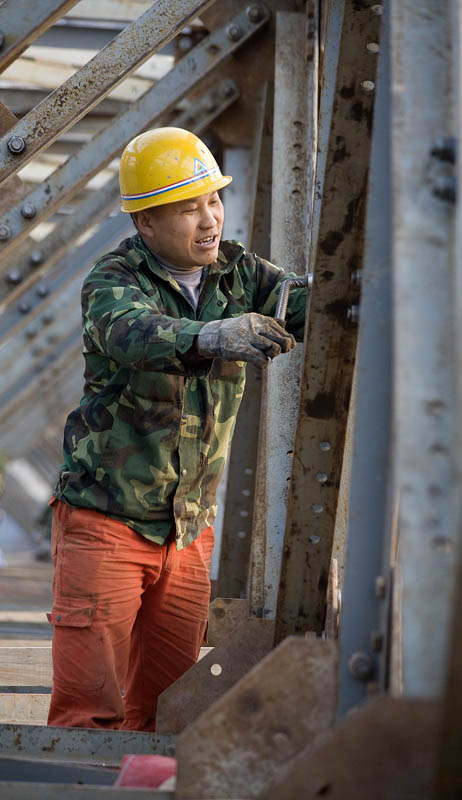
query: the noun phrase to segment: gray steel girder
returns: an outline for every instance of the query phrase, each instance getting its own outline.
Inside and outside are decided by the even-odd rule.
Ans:
[[[175,736],[129,731],[122,731],[28,725],[0,724],[0,750],[3,756],[46,759],[57,761],[92,764],[103,764],[109,766],[118,766],[124,754],[157,754],[175,756]]]
[[[79,204],[73,213],[57,224],[54,230],[33,249],[16,259],[12,268],[9,260],[0,261],[0,300],[14,301],[14,306],[9,306],[0,317],[0,342],[3,336],[10,336],[19,319],[28,319],[17,306],[24,300],[30,308],[29,314],[40,301],[40,296],[28,291],[31,287],[43,279],[48,283],[52,276],[47,273],[50,268],[74,242],[81,234],[97,223],[115,207],[120,200],[118,176],[114,177],[98,191],[91,192],[88,197]],[[204,130],[239,97],[239,89],[233,81],[227,80],[214,85],[187,110],[175,117],[171,124],[180,127],[187,127],[198,135]]]
[[[78,0],[36,0],[32,3],[28,0],[6,0],[0,6],[0,35],[2,42],[0,56],[0,71],[4,70],[24,49],[67,11],[75,5]]]
[[[456,205],[443,190],[457,181],[453,165],[444,160],[438,140],[455,132],[454,108],[461,89],[457,80],[454,86],[451,39],[454,22],[448,6],[435,0],[423,0],[417,6],[409,0],[391,1],[391,83],[393,118],[391,138],[392,159],[393,325],[393,391],[394,431],[392,462],[399,493],[397,529],[399,538],[397,576],[402,607],[398,624],[402,670],[401,683],[404,695],[418,697],[439,697],[446,679],[450,630],[450,613],[454,597],[457,558],[460,545],[460,476],[456,459],[459,430],[455,392],[459,366],[455,359],[460,330],[454,302],[454,274],[460,255],[455,246],[455,211],[460,205],[460,182]]]
[[[19,170],[40,150],[49,144],[99,102],[105,95],[151,55],[170,41],[187,24],[210,5],[214,0],[178,0],[173,4],[167,0],[157,0],[148,11],[132,23],[101,51],[13,127],[8,133],[0,138],[0,180]]]
[[[51,214],[53,210],[109,162],[126,144],[132,137],[148,127],[152,121],[170,109],[220,63],[226,59],[259,30],[269,20],[270,14],[264,6],[259,5],[259,18],[250,18],[246,10],[227,21],[226,25],[206,38],[189,53],[166,75],[127,110],[116,118],[39,186],[32,190],[21,203],[16,204],[0,218],[0,248],[0,257],[20,242],[37,223]],[[35,208],[35,215],[27,220],[20,212],[26,202]],[[239,29],[239,39],[229,35],[230,30]]]
[[[59,343],[65,340],[71,328],[80,328],[81,315],[79,299],[82,281],[89,268],[98,256],[109,250],[131,232],[132,224],[129,216],[120,212],[116,216],[107,218],[100,226],[96,234],[78,249],[78,253],[72,252],[55,266],[53,278],[53,295],[40,298],[26,331],[9,339],[0,350],[0,360],[3,377],[0,398],[0,406],[13,402],[15,392],[23,386],[24,381],[31,380],[34,372],[40,364],[36,357],[42,358],[48,354],[57,351]],[[41,334],[45,342],[34,342]],[[29,293],[36,296],[38,291],[32,288]],[[22,302],[30,302],[26,293]],[[76,270],[76,260],[80,266]]]

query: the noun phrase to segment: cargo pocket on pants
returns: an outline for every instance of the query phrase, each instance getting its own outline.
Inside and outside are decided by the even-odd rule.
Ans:
[[[91,691],[101,689],[105,681],[106,673],[104,640],[102,628],[94,620],[96,606],[83,606],[75,607],[61,602],[55,604],[51,613],[47,615],[48,620],[54,627],[52,650],[53,656],[53,684],[58,687]]]

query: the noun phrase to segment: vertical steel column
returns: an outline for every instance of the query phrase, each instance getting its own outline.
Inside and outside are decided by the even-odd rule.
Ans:
[[[340,716],[366,698],[367,682],[375,678],[376,660],[383,643],[383,632],[378,630],[379,605],[381,601],[375,594],[375,579],[382,569],[383,533],[387,518],[387,505],[391,419],[391,325],[390,302],[391,282],[390,175],[389,46],[389,22],[387,14],[382,21],[369,180],[364,267],[361,273],[360,325],[356,368],[357,372],[355,417],[356,421],[353,437],[352,465],[346,547],[345,581],[343,590],[341,632],[340,638],[341,648],[339,679],[339,712]]]
[[[223,239],[237,239],[247,243],[248,223],[249,171],[249,148],[234,148],[230,147],[224,149],[223,164],[224,174],[232,174],[234,179],[229,191],[223,194],[225,217],[223,229]],[[229,471],[229,458],[228,460],[217,491],[218,514],[214,524],[215,538],[215,547],[212,555],[211,570],[210,574],[213,581],[218,579],[221,559],[222,537],[225,511],[227,502],[227,487]],[[238,525],[238,530],[233,533],[239,535],[243,528]],[[226,594],[218,593],[222,596],[235,596]]]
[[[277,17],[275,79],[271,251],[271,260],[281,266],[302,275],[307,272],[308,246],[314,183],[314,167],[316,154],[317,114],[317,28],[316,3],[307,4],[308,17],[290,12],[278,12]],[[303,362],[303,349],[300,344],[296,350],[275,360],[268,369],[267,384],[262,410],[266,430],[262,437],[259,459],[263,464],[265,481],[260,500],[259,524],[253,531],[250,602],[252,615],[275,618],[281,557],[298,406],[301,366]],[[313,47],[309,53],[307,45]]]
[[[460,489],[462,481],[462,205],[460,192],[462,171],[461,145],[462,141],[462,9],[459,0],[452,0],[452,68],[453,90],[452,98],[456,117],[454,127],[457,137],[456,171],[457,175],[457,204],[455,218],[455,231],[453,252],[452,295],[452,310],[454,317],[454,441],[452,450],[455,476],[455,501],[457,538],[455,544],[455,594],[451,613],[452,617],[447,674],[443,705],[443,719],[442,734],[439,749],[439,760],[434,795],[435,800],[458,800],[462,795],[462,772],[460,766],[460,730],[462,715],[462,526],[460,502]]]
[[[217,596],[241,598],[246,597],[251,543],[252,513],[254,507],[262,381],[261,371],[248,363],[245,390],[238,416],[229,459],[228,476],[226,491],[226,503],[224,508],[219,572]],[[262,87],[261,100],[257,113],[255,140],[252,150],[252,167],[249,196],[249,224],[248,243],[249,249],[263,257],[269,258],[269,244],[272,174],[273,87],[266,84]]]
[[[391,53],[392,75],[393,262],[394,410],[394,442],[393,461],[400,493],[398,521],[400,579],[402,591],[402,686],[406,696],[432,697],[442,694],[447,662],[449,619],[453,594],[456,541],[454,506],[454,472],[451,456],[454,439],[454,383],[453,364],[455,340],[460,323],[455,324],[452,297],[450,246],[454,219],[454,178],[440,138],[452,134],[450,80],[451,24],[448,6],[435,0],[392,0]]]
[[[276,642],[290,634],[311,630],[321,634],[324,628],[328,579],[331,560],[357,339],[357,307],[358,287],[355,277],[362,265],[364,249],[364,227],[375,87],[376,55],[380,24],[376,6],[346,0],[344,10],[336,5],[336,11],[343,17],[322,194],[322,203],[312,250],[313,282],[308,323],[305,333],[306,358],[303,378],[282,564],[276,628]]]

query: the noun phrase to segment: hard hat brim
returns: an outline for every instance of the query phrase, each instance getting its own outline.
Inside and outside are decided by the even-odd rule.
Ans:
[[[157,190],[150,196],[146,196],[142,198],[130,198],[126,196],[122,198],[122,203],[121,210],[125,213],[132,213],[154,207],[195,198],[205,194],[213,193],[227,186],[232,180],[232,176],[225,176],[221,175],[215,179],[208,177],[198,178],[187,185],[180,187],[166,187],[162,190]]]

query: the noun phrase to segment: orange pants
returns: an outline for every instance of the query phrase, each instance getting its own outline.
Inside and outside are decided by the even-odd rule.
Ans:
[[[54,625],[53,646],[53,684],[48,725],[113,728],[154,731],[158,695],[196,662],[206,632],[210,594],[209,570],[214,538],[213,528],[209,527],[188,547],[177,552],[173,533],[163,546],[151,542],[122,523],[90,510],[72,508],[60,501],[53,501],[52,551],[55,568],[53,583],[54,605],[48,619]]]

